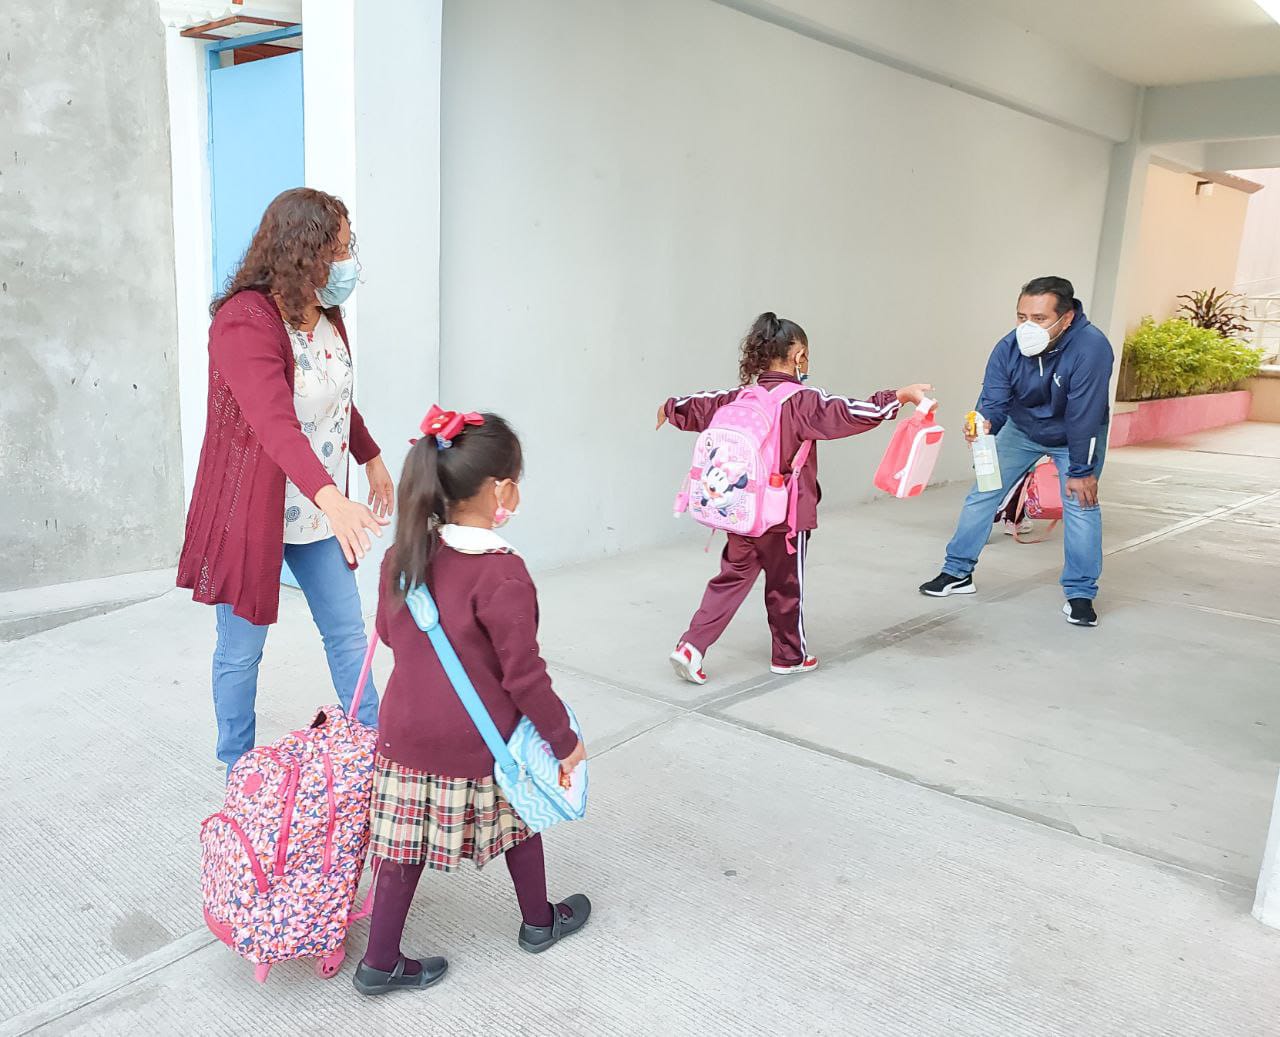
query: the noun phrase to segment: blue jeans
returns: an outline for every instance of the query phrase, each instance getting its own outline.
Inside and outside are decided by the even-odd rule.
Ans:
[[[1102,544],[1102,518],[1100,506],[1084,507],[1066,494],[1066,475],[1069,464],[1068,447],[1046,447],[1035,442],[1009,420],[996,436],[1003,488],[991,491],[979,491],[975,486],[966,498],[954,536],[948,546],[943,571],[955,577],[966,577],[974,571],[980,554],[991,534],[995,515],[1008,489],[1045,454],[1053,459],[1059,471],[1063,501],[1064,565],[1060,581],[1067,598],[1096,598],[1103,563]],[[1101,474],[1106,445],[1107,425],[1098,430],[1094,455],[1096,476]]]
[[[283,546],[285,559],[305,595],[314,620],[322,637],[334,687],[344,708],[349,708],[367,647],[367,640],[354,573],[349,569],[336,537],[308,544]],[[218,603],[216,610],[217,641],[212,662],[213,699],[218,733],[216,756],[230,769],[239,758],[255,746],[256,724],[255,705],[258,673],[269,625],[256,625],[234,614],[230,605]],[[359,721],[376,727],[379,698],[371,676],[360,701]]]

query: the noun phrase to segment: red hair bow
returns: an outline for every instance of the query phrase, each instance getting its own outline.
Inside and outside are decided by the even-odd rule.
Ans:
[[[438,405],[434,405],[428,412],[421,423],[420,428],[423,434],[435,437],[439,448],[447,450],[466,426],[483,426],[484,420],[479,413],[460,413],[441,409]],[[415,438],[411,443],[417,443]]]

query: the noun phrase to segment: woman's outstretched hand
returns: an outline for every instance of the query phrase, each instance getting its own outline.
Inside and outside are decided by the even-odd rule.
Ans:
[[[665,402],[658,410],[657,417],[656,429],[661,429],[667,421]]]
[[[933,385],[925,383],[917,383],[898,389],[896,395],[900,404],[911,403],[918,407],[933,389]]]
[[[378,455],[365,464],[365,472],[369,487],[368,504],[378,518],[389,518],[394,510],[394,483],[380,455]]]
[[[332,484],[324,487],[316,494],[315,503],[324,513],[348,563],[354,564],[371,550],[372,545],[368,535],[370,531],[381,537],[381,527],[390,524],[390,519],[377,516],[365,505],[349,500]]]

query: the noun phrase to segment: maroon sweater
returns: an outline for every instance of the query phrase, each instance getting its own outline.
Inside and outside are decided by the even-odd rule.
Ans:
[[[535,588],[524,562],[514,553],[464,554],[441,545],[432,563],[429,586],[439,608],[442,627],[504,740],[510,737],[522,715],[528,717],[559,759],[568,757],[578,742],[564,706],[554,691],[538,646],[538,606]],[[428,636],[417,625],[402,599],[387,590],[390,574],[395,572],[394,548],[384,558],[376,622],[379,637],[392,649],[395,664],[382,700],[379,717],[379,753],[400,765],[442,776],[481,779],[494,774],[492,756],[449,681]]]
[[[817,529],[817,506],[821,499],[816,441],[841,439],[866,431],[897,415],[900,409],[895,390],[882,390],[866,401],[831,395],[820,389],[806,386],[783,405],[780,425],[782,474],[789,474],[791,461],[804,441],[815,442],[800,478],[797,508],[798,530]],[[742,390],[738,388],[719,392],[707,392],[668,400],[665,406],[666,419],[675,427],[685,431],[701,432],[707,428],[718,410],[735,399]],[[764,372],[757,382],[769,390],[786,383],[800,384],[795,377],[778,372]]]
[[[207,421],[178,567],[177,586],[191,589],[196,602],[231,604],[236,615],[261,626],[277,620],[283,549],[284,505],[286,475],[309,499],[332,481],[300,427],[294,404],[294,355],[285,324],[273,299],[250,289],[236,294],[219,309],[210,328]],[[364,465],[380,452],[353,403],[348,440],[352,458]],[[341,315],[335,307],[325,312],[350,349]]]

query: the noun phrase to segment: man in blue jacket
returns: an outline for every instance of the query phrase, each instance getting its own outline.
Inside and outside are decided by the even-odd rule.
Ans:
[[[1054,460],[1063,481],[1065,563],[1060,580],[1068,601],[1062,610],[1071,624],[1096,627],[1098,620],[1094,606],[1102,564],[1102,524],[1097,482],[1103,465],[1109,418],[1109,385],[1115,355],[1105,335],[1088,320],[1070,282],[1060,277],[1040,277],[1023,286],[1018,302],[1017,327],[997,344],[989,359],[977,409],[985,419],[986,431],[995,433],[1003,488],[984,492],[974,488],[966,499],[940,575],[919,588],[923,594],[936,597],[974,593],[973,571],[991,532],[993,520],[1007,490],[1046,454]]]

